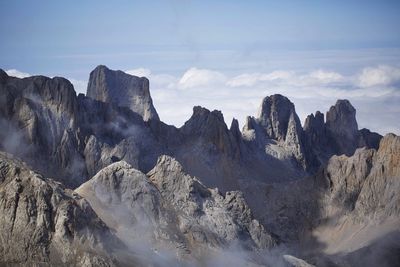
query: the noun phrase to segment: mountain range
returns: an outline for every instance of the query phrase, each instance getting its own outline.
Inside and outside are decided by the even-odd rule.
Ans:
[[[90,73],[87,94],[77,94],[67,78],[36,76],[19,79],[0,70],[0,265],[11,266],[238,266],[400,266],[400,137],[393,134],[382,136],[367,129],[358,129],[356,110],[348,100],[340,99],[324,114],[319,111],[309,115],[302,126],[292,101],[279,94],[264,97],[256,117],[248,116],[241,130],[235,118],[228,127],[221,112],[196,106],[191,117],[179,128],[163,123],[154,107],[147,78],[134,76],[99,65]]]

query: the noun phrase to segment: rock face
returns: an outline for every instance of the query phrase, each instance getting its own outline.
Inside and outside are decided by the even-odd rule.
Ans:
[[[294,127],[299,130],[301,129],[300,122],[295,111],[294,105],[287,98],[283,96],[278,94],[267,97],[263,99],[257,118],[259,123],[266,132],[268,137],[279,141],[283,140],[284,142],[288,138],[290,138],[290,128]]]
[[[51,79],[43,76],[36,76],[23,79],[14,78],[3,74],[0,83],[0,125],[1,129],[0,134],[0,148],[20,157],[39,169],[49,176],[55,176],[60,179],[69,178],[67,184],[72,185],[81,183],[80,177],[85,176],[85,167],[80,163],[84,160],[78,151],[78,136],[74,130],[78,123],[78,102],[72,85],[67,79],[56,77]]]
[[[358,125],[356,119],[356,109],[352,106],[348,100],[338,100],[335,105],[330,108],[326,115],[326,129],[330,132],[336,143],[339,151],[343,151],[347,155],[351,155],[354,151],[356,147],[357,143],[356,141],[358,133]]]
[[[38,264],[45,266],[68,266],[72,265],[79,266],[114,266],[114,261],[110,256],[113,249],[122,248],[122,244],[116,239],[107,227],[97,216],[86,201],[71,191],[64,189],[61,185],[30,170],[26,165],[6,154],[0,152],[0,237],[2,241],[0,245],[0,264],[23,264],[27,266],[32,266]]]
[[[106,66],[100,65],[93,70],[90,75],[87,92],[87,96],[93,99],[129,108],[143,117],[142,118],[146,121],[150,119],[155,120],[159,120],[158,115],[153,105],[149,89],[149,80],[144,77],[138,77],[127,74],[121,71],[114,71],[107,68]]]
[[[185,174],[180,163],[168,156],[161,156],[156,166],[146,175],[135,169],[125,162],[117,162],[103,169],[90,180],[81,186],[76,191],[90,202],[97,214],[115,230],[128,246],[140,241],[145,234],[153,241],[147,250],[167,251],[177,253],[182,260],[188,259],[189,255],[198,262],[211,250],[227,248],[232,242],[241,242],[245,249],[266,248],[272,247],[276,241],[270,236],[259,222],[254,219],[240,192],[227,192],[224,196],[214,189],[208,189],[195,178]],[[134,232],[127,234],[127,229],[138,229],[138,236]]]
[[[246,142],[255,143],[256,150],[261,150],[261,152],[280,160],[292,162],[293,167],[287,166],[287,168],[292,168],[294,172],[307,169],[303,141],[303,130],[293,104],[286,97],[277,94],[264,98],[260,107],[257,118],[248,117],[246,123],[243,128],[243,135]]]
[[[324,122],[324,117],[322,113],[317,111],[315,115],[311,114],[306,119],[304,127],[305,139],[307,151],[306,156],[308,163],[309,169],[314,172],[328,161],[331,156],[344,154],[348,156],[353,155],[356,149],[362,147],[373,148],[378,149],[380,140],[383,136],[365,129],[358,130],[358,125],[356,119],[356,110],[348,100],[338,100],[335,105],[330,108],[326,115],[326,122]]]

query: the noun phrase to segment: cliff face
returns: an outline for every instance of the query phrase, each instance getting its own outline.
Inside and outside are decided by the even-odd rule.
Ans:
[[[106,266],[113,266],[115,261],[112,256],[113,249],[123,248],[123,244],[112,234],[107,226],[99,219],[86,200],[80,197],[72,191],[64,188],[56,182],[30,170],[28,166],[9,155],[1,152],[0,157],[0,237],[2,241],[0,246],[1,264],[14,264],[23,263],[27,265],[34,265],[39,263],[49,266],[53,265],[66,266],[74,265],[81,266],[97,265]]]
[[[77,97],[71,83],[63,78],[49,78],[41,76],[36,76],[23,79],[14,78],[3,74],[0,83],[0,127],[2,128],[0,145],[3,149],[20,157],[39,169],[44,170],[44,173],[50,176],[54,175],[60,179],[69,178],[66,182],[70,185],[81,183],[80,176],[85,176],[85,169],[81,163],[83,159],[78,150],[78,137],[75,130],[79,121]]]
[[[93,70],[90,74],[87,92],[87,96],[93,99],[114,104],[118,106],[126,107],[139,114],[146,121],[150,119],[159,120],[158,115],[153,105],[149,89],[149,80],[144,77],[138,77],[127,74],[121,71],[114,71],[109,69],[105,66],[100,65]]]
[[[363,147],[378,149],[382,136],[365,129],[358,130],[358,125],[356,119],[356,110],[348,100],[338,100],[334,106],[332,106],[326,114],[326,122],[324,122],[324,115],[318,111],[314,114],[309,115],[306,119],[304,127],[306,147],[308,147],[309,169],[313,171],[317,170],[320,166],[325,164],[330,157],[334,155],[345,155],[349,156],[353,155],[356,149]]]

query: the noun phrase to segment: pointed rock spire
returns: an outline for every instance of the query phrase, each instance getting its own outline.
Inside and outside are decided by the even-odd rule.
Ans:
[[[336,104],[330,108],[326,115],[326,126],[331,136],[335,139],[338,151],[345,153],[347,155],[351,155],[354,151],[357,146],[358,130],[358,125],[356,119],[356,111],[355,109],[348,100],[337,100]]]
[[[301,130],[300,122],[295,110],[294,104],[287,98],[279,94],[276,94],[271,96],[264,98],[258,113],[258,120],[261,126],[265,129],[267,134],[270,138],[275,139],[279,141],[285,141],[288,129],[289,128],[294,126],[297,130]],[[296,124],[294,125],[289,125],[289,123]]]

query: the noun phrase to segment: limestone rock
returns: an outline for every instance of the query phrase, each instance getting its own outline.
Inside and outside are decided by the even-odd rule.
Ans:
[[[293,103],[288,99],[281,95],[277,94],[264,98],[260,107],[257,118],[248,117],[243,128],[243,135],[246,141],[255,142],[255,147],[272,156],[281,160],[294,161],[293,170],[307,169],[305,154],[303,131]]]
[[[99,263],[103,266],[114,266],[114,260],[110,255],[114,249],[122,248],[122,245],[93,211],[88,203],[70,190],[64,189],[61,185],[30,170],[28,166],[7,154],[0,152],[0,237],[2,241],[0,245],[0,264],[23,264],[30,265],[43,264],[47,266],[57,265],[62,266],[88,266]]]
[[[275,241],[258,221],[254,219],[240,192],[227,192],[224,196],[215,189],[208,189],[195,178],[185,173],[181,165],[174,159],[168,156],[161,156],[155,168],[146,175],[135,169],[125,162],[114,163],[103,169],[90,180],[76,190],[81,195],[85,197],[93,207],[96,212],[120,237],[127,245],[134,244],[146,236],[151,240],[157,241],[150,244],[148,249],[162,251],[177,251],[179,258],[184,259],[189,252],[194,259],[202,258],[208,250],[224,249],[233,242],[241,241],[245,249],[268,248],[274,245]],[[126,232],[130,229],[130,233]]]
[[[107,68],[106,66],[100,65],[93,70],[90,75],[87,92],[87,96],[100,101],[114,104],[118,106],[128,107],[133,111],[139,114],[146,121],[150,119],[159,120],[158,115],[153,105],[149,90],[149,80],[144,77],[138,77],[127,74],[121,71],[114,71]]]
[[[343,154],[349,156],[353,155],[357,148],[362,148],[362,147],[378,149],[382,136],[378,134],[365,129],[358,130],[356,118],[356,110],[348,100],[338,100],[336,104],[330,108],[326,116],[326,122],[324,122],[324,117],[322,113],[318,111],[314,114],[309,115],[306,119],[304,126],[304,132],[306,144],[306,156],[308,168],[314,174],[319,168],[327,163],[331,156]]]
[[[285,141],[290,127],[295,127],[299,130],[301,130],[300,122],[295,112],[294,104],[288,99],[281,95],[277,94],[264,98],[260,107],[257,118],[259,123],[265,130],[269,138],[275,139],[279,141],[283,140]]]
[[[356,109],[352,106],[348,100],[338,100],[335,105],[330,108],[326,115],[326,125],[327,129],[331,134],[335,141],[338,147],[339,151],[343,151],[347,155],[351,155],[355,149],[357,142],[356,142],[358,131],[358,125],[356,119]]]
[[[51,79],[43,76],[36,76],[20,79],[4,75],[0,84],[0,122],[1,132],[0,148],[20,157],[48,176],[55,176],[60,180],[64,180],[69,187],[79,184],[86,175],[85,167],[81,164],[82,158],[78,150],[79,141],[75,131],[78,123],[78,101],[72,85],[67,79],[56,77]]]

